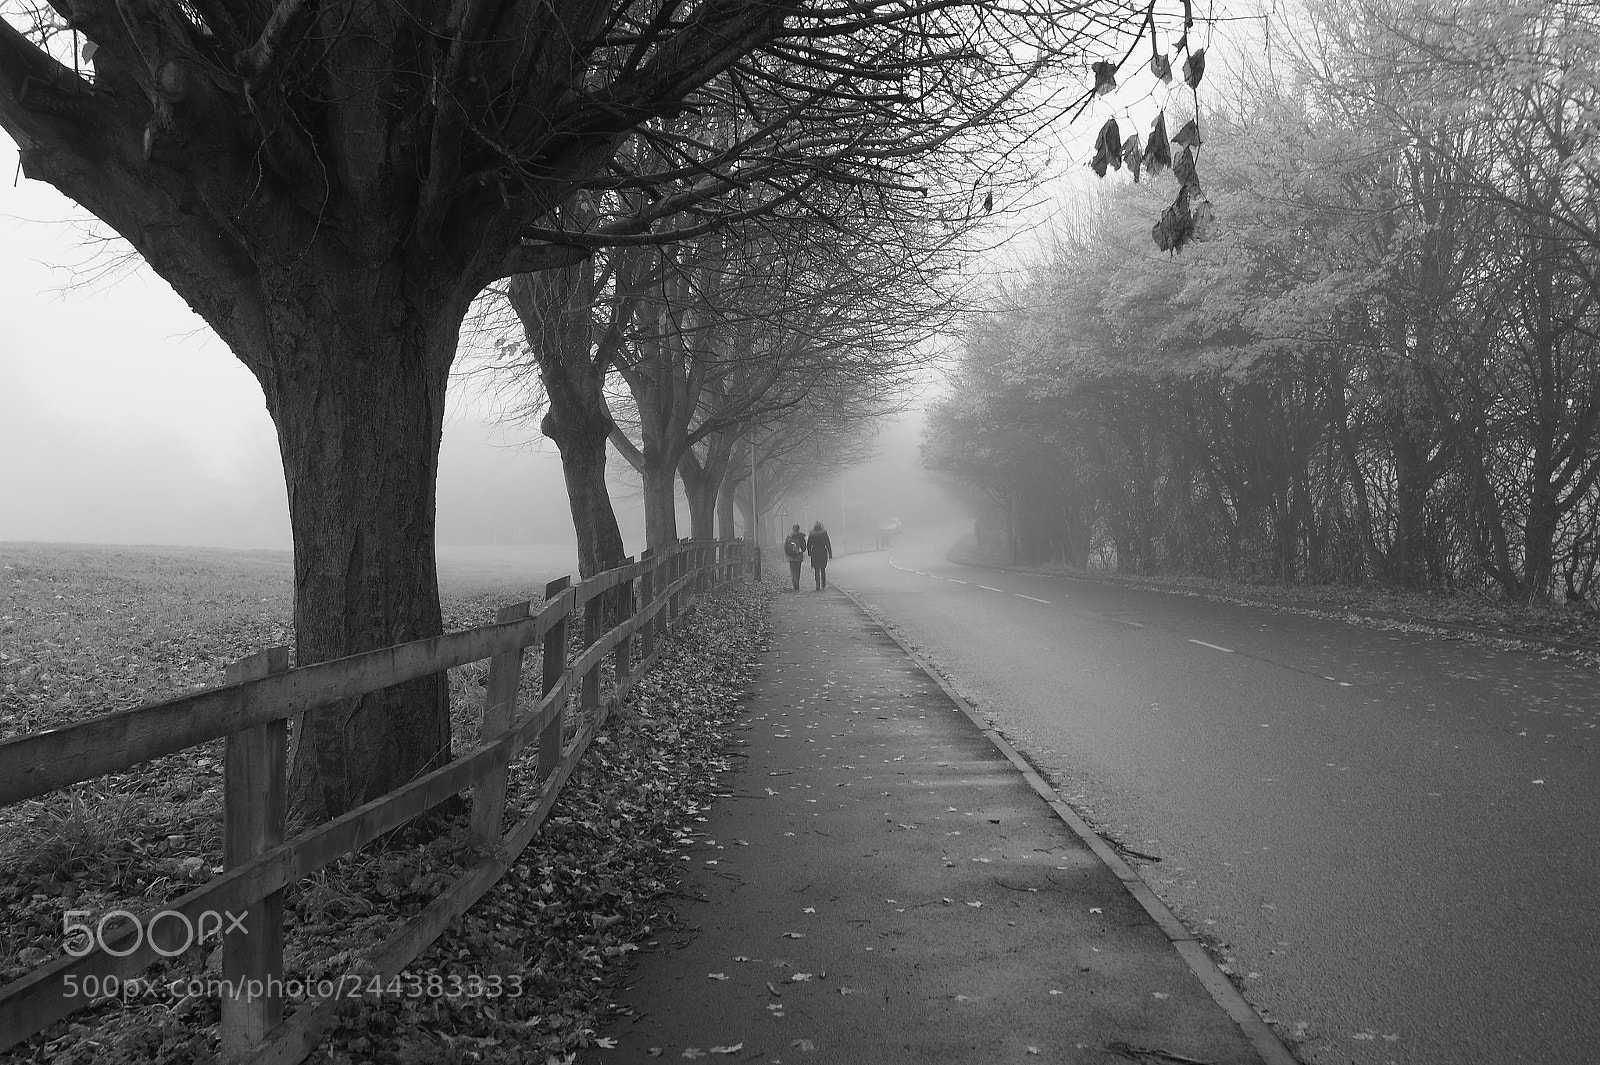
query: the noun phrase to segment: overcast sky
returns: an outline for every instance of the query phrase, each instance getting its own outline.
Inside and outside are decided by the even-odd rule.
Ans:
[[[286,548],[290,546],[285,490],[274,430],[257,381],[168,285],[119,245],[100,242],[103,227],[51,187],[25,178],[0,186],[0,540]],[[552,446],[527,429],[494,425],[488,405],[453,389],[441,457],[438,534],[441,544],[530,542],[566,546],[574,541],[557,456]],[[613,454],[613,490],[629,550],[643,548],[637,477]],[[886,448],[902,466],[915,463],[917,428],[904,426],[886,436]],[[863,499],[880,495],[865,482],[901,483],[906,472],[873,468],[854,489]],[[16,147],[0,133],[0,174],[16,175]]]
[[[19,176],[15,145],[0,132],[0,435],[0,542],[24,540],[286,548],[290,545],[285,494],[275,435],[258,383],[170,287],[85,212],[48,185]],[[534,542],[565,545],[573,540],[555,449],[530,430],[491,425],[492,411],[453,388],[447,416],[439,484],[440,543]],[[631,471],[614,469],[619,511],[630,551],[642,545],[642,525]],[[1006,219],[1022,231],[1043,232],[1064,200],[1060,190],[1030,195],[1029,209]],[[1033,253],[1015,247],[995,254],[989,268],[1007,269]],[[1083,187],[1085,171],[1069,166],[1067,188]]]
[[[31,540],[286,548],[290,545],[285,492],[275,435],[257,381],[171,289],[138,260],[110,270],[115,255],[94,239],[104,229],[52,187],[17,176],[16,146],[0,136],[0,349],[0,541]],[[554,448],[517,446],[535,435],[485,424],[486,409],[453,395],[441,459],[439,539],[447,543],[502,542],[512,538],[562,544],[572,539]]]

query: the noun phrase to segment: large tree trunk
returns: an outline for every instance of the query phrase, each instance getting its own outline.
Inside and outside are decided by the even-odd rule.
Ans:
[[[552,406],[542,423],[542,431],[556,443],[561,456],[564,477],[577,540],[580,577],[586,578],[622,564],[626,551],[606,482],[607,442],[610,431],[609,418],[603,427],[592,423],[579,426],[563,425],[552,398]]]
[[[676,481],[673,468],[659,461],[657,450],[647,445],[644,451],[644,462],[639,470],[643,483],[647,544],[653,548],[661,548],[678,541],[676,513]]]
[[[714,442],[709,446],[707,460],[703,464],[693,450],[686,450],[678,465],[679,476],[683,484],[690,514],[691,536],[695,539],[714,539],[715,533],[716,503],[727,467],[726,452],[720,453]]]
[[[420,323],[403,295],[375,284],[320,285],[303,284],[289,302],[305,309],[274,308],[269,336],[252,338],[249,346],[277,356],[259,376],[277,430],[285,471],[294,548],[296,660],[302,666],[442,633],[434,548],[436,475],[448,371],[457,338],[455,307]],[[450,758],[449,705],[443,673],[309,712],[296,720],[291,781],[295,811],[311,821],[329,819],[413,779]]]
[[[717,534],[719,539],[730,540],[736,538],[737,534],[735,519],[735,486],[725,479],[717,499]]]
[[[690,535],[695,539],[714,539],[717,486],[706,477],[703,482],[692,486],[686,486],[686,493],[690,516],[691,530]]]
[[[593,263],[586,262],[560,269],[516,276],[507,287],[508,298],[522,323],[538,368],[549,406],[540,430],[555,443],[560,454],[577,544],[580,577],[586,578],[619,565],[627,555],[605,478],[608,437],[616,429],[603,393],[609,360],[602,354],[591,353],[592,311],[595,288]]]

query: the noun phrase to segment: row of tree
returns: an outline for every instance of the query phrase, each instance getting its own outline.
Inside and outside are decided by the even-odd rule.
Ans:
[[[928,458],[985,500],[986,527],[1024,559],[1294,581],[1381,581],[1412,588],[1491,588],[1520,601],[1592,596],[1600,563],[1600,45],[1600,7],[1568,1],[1320,0],[1291,28],[1273,25],[1273,67],[1239,70],[1227,90],[1213,85],[1201,120],[1214,236],[1171,257],[1147,251],[1151,182],[1114,187],[1059,232],[1053,249],[972,323],[952,394],[933,416]]]
[[[783,494],[807,487],[862,456],[876,420],[898,408],[928,339],[951,321],[955,305],[949,286],[969,224],[935,227],[880,197],[838,196],[824,208],[822,197],[847,191],[825,185],[814,189],[802,213],[780,211],[672,244],[603,248],[580,264],[517,277],[491,291],[475,324],[492,345],[492,357],[468,360],[469,373],[487,378],[512,416],[537,422],[561,453],[584,575],[620,564],[625,550],[604,479],[609,446],[623,457],[643,481],[647,545],[660,546],[679,537],[675,490],[680,483],[688,504],[690,536],[707,537],[733,534],[735,508],[750,530]],[[751,496],[752,470],[761,482]]]
[[[944,0],[226,0],[0,0],[0,126],[18,142],[24,173],[58,187],[123,237],[209,324],[260,382],[283,457],[295,557],[295,658],[305,664],[437,635],[442,629],[434,551],[435,485],[447,385],[468,311],[492,285],[526,328],[503,352],[523,353],[549,396],[544,423],[560,446],[590,569],[619,554],[596,474],[609,439],[637,462],[656,495],[676,472],[705,509],[696,477],[726,461],[758,406],[813,404],[815,421],[843,406],[819,397],[894,340],[894,326],[843,353],[832,337],[874,328],[871,303],[830,299],[852,266],[824,237],[876,218],[915,238],[856,248],[861,270],[914,271],[993,198],[1029,178],[1019,146],[1051,110],[1051,78],[1081,79],[1086,55],[1115,54],[1131,32],[1155,32],[1158,3]],[[314,712],[295,723],[291,780],[297,808],[312,819],[340,814],[450,758],[445,678],[435,676]],[[632,427],[611,417],[605,389],[613,368],[640,401]],[[758,309],[781,291],[805,297],[777,328]],[[673,519],[656,506],[651,538],[668,536]],[[782,371],[764,367],[753,351],[781,354]]]

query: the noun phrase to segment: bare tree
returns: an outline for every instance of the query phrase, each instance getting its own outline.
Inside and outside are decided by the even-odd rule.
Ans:
[[[952,316],[954,304],[942,278],[954,244],[921,232],[923,226],[885,211],[881,216],[842,214],[823,232],[806,222],[781,231],[769,221],[757,230],[680,244],[662,257],[667,264],[652,313],[638,321],[631,356],[617,366],[631,393],[637,440],[619,429],[612,442],[645,478],[647,535],[653,545],[676,538],[674,475],[682,479],[689,500],[692,535],[711,536],[715,502],[737,440],[752,427],[782,420],[814,394],[833,396],[841,414],[869,419],[893,409],[909,374],[919,363],[922,342]]]
[[[1088,22],[1066,22],[1049,5],[874,0],[787,6],[737,0],[477,3],[472,0],[356,3],[62,0],[51,7],[17,4],[0,23],[0,126],[18,141],[25,173],[54,185],[121,234],[219,334],[260,381],[284,457],[296,559],[296,650],[302,664],[437,634],[441,628],[433,547],[436,472],[446,386],[464,312],[492,280],[579,261],[591,246],[649,236],[655,225],[691,210],[701,226],[712,203],[737,216],[803,193],[818,162],[846,157],[890,115],[953,135],[1020,101],[1020,89],[1057,65]],[[337,814],[420,773],[449,754],[449,718],[442,676],[312,714],[300,723],[293,777],[297,805],[311,817]],[[661,121],[689,109],[732,104],[751,116],[732,141],[686,140]],[[584,190],[615,192],[583,227],[568,229],[552,212]],[[648,130],[648,167],[618,158],[638,130]],[[794,81],[797,62],[814,76]]]

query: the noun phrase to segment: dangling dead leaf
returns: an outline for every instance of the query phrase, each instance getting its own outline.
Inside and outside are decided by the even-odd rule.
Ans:
[[[1216,231],[1215,210],[1209,200],[1202,198],[1192,204],[1192,240],[1203,242],[1215,239]]]
[[[1199,149],[1202,143],[1198,130],[1197,121],[1191,118],[1172,139],[1173,144],[1180,145],[1195,149]]]
[[[1116,64],[1108,61],[1101,61],[1093,64],[1093,71],[1095,78],[1095,86],[1094,90],[1097,95],[1106,95],[1116,88]]]
[[[1151,73],[1163,82],[1170,82],[1172,78],[1171,61],[1166,55],[1158,53],[1153,55],[1150,65]]]
[[[1194,198],[1198,198],[1202,195],[1193,153],[1191,149],[1185,148],[1182,154],[1173,162],[1173,169],[1174,175],[1183,188],[1191,192]]]
[[[1115,118],[1108,118],[1105,125],[1100,127],[1100,146],[1106,157],[1106,162],[1110,164],[1112,170],[1122,170],[1122,131]]]
[[[1191,54],[1185,59],[1182,69],[1182,75],[1184,80],[1192,89],[1197,87],[1202,79],[1205,67],[1205,49],[1199,49]]]
[[[1192,236],[1193,222],[1190,210],[1188,187],[1181,188],[1177,200],[1164,211],[1160,219],[1152,228],[1152,237],[1158,248],[1164,251],[1178,251]]]
[[[1152,173],[1156,173],[1172,164],[1170,145],[1166,131],[1164,112],[1157,116],[1144,151],[1143,164],[1145,169]]]
[[[1103,137],[1096,140],[1096,153],[1090,165],[1098,177],[1104,178],[1107,171],[1109,160]]]
[[[1124,141],[1121,148],[1121,157],[1124,164],[1128,169],[1135,183],[1140,180],[1142,157],[1140,138],[1136,132]]]

